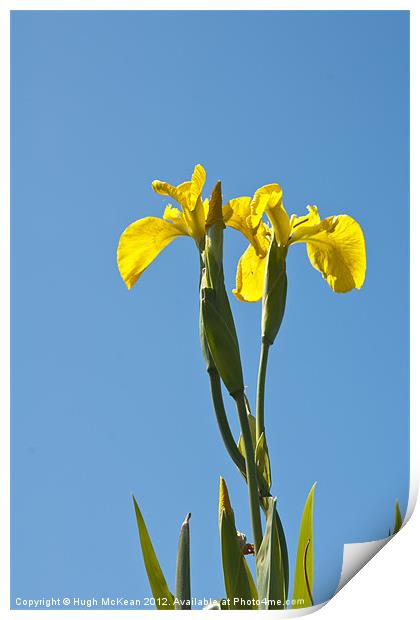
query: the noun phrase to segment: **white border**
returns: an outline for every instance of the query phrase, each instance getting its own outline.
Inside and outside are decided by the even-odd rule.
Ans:
[[[0,457],[1,519],[1,551],[0,608],[2,618],[15,618],[21,611],[9,609],[10,595],[10,577],[9,564],[10,550],[9,483],[10,467],[9,422],[10,400],[10,344],[9,335],[10,315],[9,272],[10,240],[9,236],[10,222],[9,209],[3,205],[10,205],[10,36],[9,23],[11,10],[128,10],[155,9],[284,10],[411,10],[411,110],[420,110],[420,103],[418,94],[419,56],[419,33],[417,12],[412,3],[391,1],[316,2],[312,1],[300,2],[260,1],[257,6],[255,1],[214,0],[210,2],[193,2],[121,0],[58,1],[14,1],[1,3],[0,10],[0,59],[4,84],[0,101],[0,133],[1,137],[0,188],[2,196],[0,215],[0,269],[2,285],[0,335],[0,387],[1,409]],[[319,613],[319,619],[351,619],[357,613],[367,618],[371,614],[381,618],[411,617],[416,604],[416,595],[418,587],[418,569],[415,552],[420,548],[420,519],[418,509],[406,528],[375,558],[342,590]],[[411,474],[408,516],[412,515],[418,493],[420,464],[417,450],[420,426],[417,419],[418,401],[418,385],[412,381],[411,390]],[[418,293],[415,277],[419,263],[419,217],[418,207],[411,210],[411,278],[411,318],[420,316]],[[53,620],[58,617],[94,620],[105,613],[108,619],[120,618],[127,620],[128,611],[60,611],[25,611],[25,617]],[[418,124],[417,117],[411,112],[411,205],[420,205],[418,187],[419,165],[417,149]],[[419,368],[417,348],[419,329],[414,318],[411,322],[411,377],[417,377]],[[171,612],[160,611],[137,612],[135,614],[166,614]],[[289,612],[268,612],[285,617]],[[390,240],[390,260],[392,255],[392,240]],[[253,612],[260,616],[263,612]]]

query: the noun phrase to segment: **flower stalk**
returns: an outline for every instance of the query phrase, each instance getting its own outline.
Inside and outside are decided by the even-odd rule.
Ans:
[[[262,535],[261,517],[259,503],[259,499],[257,475],[252,439],[247,416],[247,411],[244,392],[242,391],[234,396],[237,408],[241,431],[244,444],[245,458],[249,500],[250,512],[255,549],[257,553],[261,545],[263,534]]]

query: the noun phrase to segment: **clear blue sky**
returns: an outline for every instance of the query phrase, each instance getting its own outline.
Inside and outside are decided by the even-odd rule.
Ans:
[[[166,199],[151,192],[151,180],[158,178],[176,183],[186,180],[198,161],[208,170],[208,190],[221,177],[225,198],[249,194],[268,181],[282,184],[287,211],[302,214],[309,202],[317,205],[322,216],[348,212],[362,224],[367,242],[368,270],[363,290],[336,296],[310,265],[303,245],[292,246],[288,258],[289,292],[283,329],[271,353],[267,391],[267,424],[274,483],[293,563],[302,508],[311,485],[318,480],[315,505],[315,600],[320,603],[334,592],[340,575],[343,544],[384,537],[392,525],[395,498],[406,508],[409,483],[408,351],[408,129],[408,12],[13,12],[12,16],[12,525],[12,597],[75,596],[125,596],[135,599],[149,594],[130,497],[134,492],[141,506],[168,582],[173,587],[178,531],[186,512],[191,511],[193,596],[223,595],[217,522],[218,475],[226,477],[240,530],[250,532],[246,489],[219,440],[198,340],[198,257],[191,239],[176,240],[128,293],[118,273],[115,256],[119,236],[128,223],[147,215],[161,215]],[[232,297],[249,397],[254,400],[259,348],[260,304],[241,304]],[[237,259],[247,244],[237,232],[226,231],[226,279],[232,289]],[[229,402],[233,427],[238,428]]]

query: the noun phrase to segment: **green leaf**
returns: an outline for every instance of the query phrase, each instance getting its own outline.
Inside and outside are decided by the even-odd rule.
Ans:
[[[250,571],[247,565],[238,537],[233,510],[231,507],[226,485],[223,479],[221,479],[221,487],[219,511],[219,525],[222,555],[222,562],[224,577],[226,596],[229,602],[229,609],[251,609],[255,608],[252,599],[256,600],[256,588]]]
[[[294,586],[293,595],[292,608],[300,608],[309,607],[313,604],[313,560],[314,556],[313,547],[313,510],[314,494],[316,482],[312,487],[306,501],[303,512],[300,529],[296,559]]]
[[[264,481],[267,487],[268,491],[270,491],[272,482],[271,477],[271,470],[268,449],[265,437],[264,431],[260,436],[257,445],[255,449],[255,459],[256,463],[257,471],[259,475]]]
[[[191,596],[190,573],[190,543],[189,520],[191,516],[189,512],[182,524],[178,546],[178,550],[176,568],[175,603],[175,609],[191,609]]]
[[[250,429],[253,446],[254,451],[255,451],[256,445],[256,420],[254,416],[248,411],[247,416]],[[241,454],[245,457],[245,450],[242,435],[241,433],[238,442],[238,448]]]
[[[260,609],[285,609],[285,603],[286,599],[284,573],[282,564],[280,544],[277,527],[275,522],[276,514],[276,499],[270,497],[265,499],[268,505],[267,514],[266,530],[256,560],[256,565],[258,589],[258,597],[260,601]]]
[[[401,514],[398,500],[396,500],[395,513],[394,531],[393,532],[394,535],[400,531],[403,522]]]
[[[133,495],[135,511],[144,563],[150,586],[158,609],[175,609],[174,604],[173,596],[168,587],[157,558],[149,535],[142,515],[136,500]]]

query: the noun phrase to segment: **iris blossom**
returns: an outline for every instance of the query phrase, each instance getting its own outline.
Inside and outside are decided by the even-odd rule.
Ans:
[[[262,298],[266,264],[271,240],[274,234],[275,242],[287,250],[293,243],[306,242],[308,256],[313,267],[319,271],[334,292],[343,293],[363,286],[366,268],[366,256],[364,236],[360,225],[348,215],[331,216],[321,220],[316,206],[307,206],[308,214],[300,217],[293,215],[289,217],[283,205],[282,190],[278,184],[269,184],[258,189],[253,197],[240,197],[229,201],[223,208],[225,224],[243,233],[250,243],[238,263],[234,295],[241,301],[255,302]],[[268,216],[271,226],[267,225],[262,219],[264,213]]]
[[[170,197],[180,205],[182,210],[167,204],[162,218],[150,216],[136,221],[127,227],[121,236],[117,252],[117,260],[120,273],[128,289],[132,287],[143,272],[169,243],[179,236],[189,236],[194,240],[199,249],[203,249],[206,227],[212,223],[213,213],[212,204],[207,199],[203,200],[201,194],[206,178],[205,169],[200,165],[196,165],[190,181],[184,182],[177,186],[157,180],[152,183],[153,189],[156,193]]]

